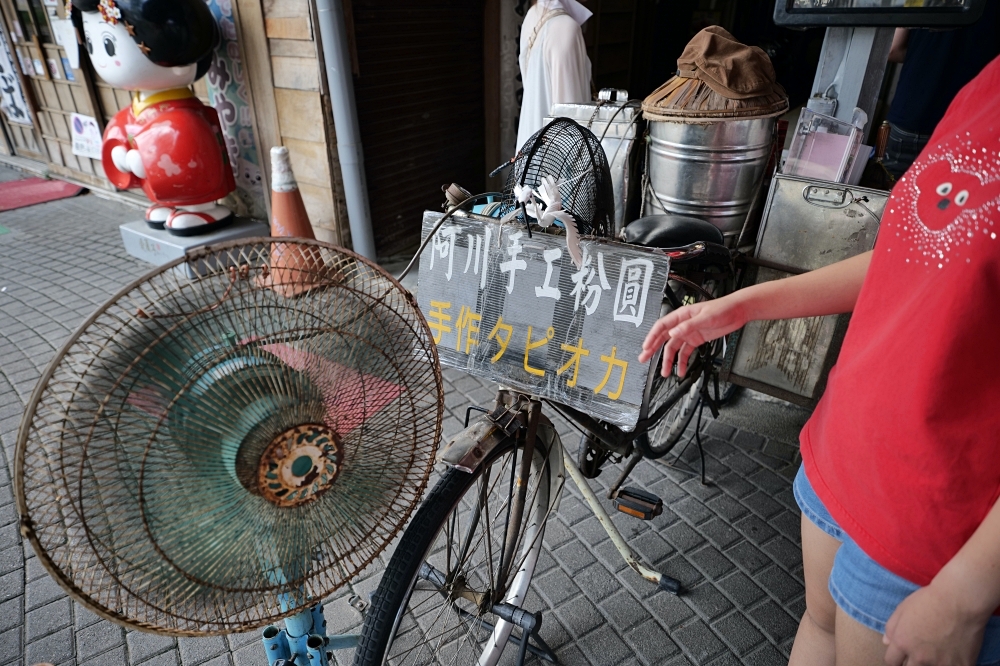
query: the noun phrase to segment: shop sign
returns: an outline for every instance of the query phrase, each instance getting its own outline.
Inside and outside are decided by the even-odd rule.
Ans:
[[[431,329],[441,363],[570,406],[629,430],[637,421],[649,367],[637,361],[645,336],[659,316],[670,261],[662,252],[604,240],[586,239],[581,242],[582,264],[579,268],[571,261],[564,236],[534,232],[530,237],[523,225],[454,217],[446,221],[420,257],[418,303]],[[425,212],[422,233],[426,237],[442,213]]]
[[[72,150],[73,155],[86,157],[98,160],[102,159],[102,135],[95,118],[77,113],[72,113],[71,118]]]
[[[32,126],[32,122],[29,108],[22,91],[13,56],[4,31],[0,28],[0,110],[9,122],[23,125]]]

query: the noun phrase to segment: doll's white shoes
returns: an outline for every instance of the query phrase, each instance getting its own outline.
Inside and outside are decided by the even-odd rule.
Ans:
[[[233,218],[232,210],[214,203],[200,205],[181,207],[174,210],[166,220],[165,227],[171,234],[179,236],[188,236],[209,233],[229,224]]]
[[[160,204],[152,204],[146,209],[144,217],[148,226],[154,229],[163,229],[166,221],[170,215],[174,212],[174,208],[168,206],[164,206]]]

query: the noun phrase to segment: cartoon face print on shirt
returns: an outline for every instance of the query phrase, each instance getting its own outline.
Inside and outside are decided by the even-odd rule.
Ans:
[[[887,213],[895,213],[894,208],[901,207],[902,216],[895,220],[896,232],[903,244],[907,263],[915,263],[942,269],[953,262],[967,262],[974,244],[985,241],[996,242],[1000,216],[1000,154],[995,147],[990,149],[967,135],[943,143],[920,157],[894,190]]]
[[[946,158],[932,162],[923,168],[916,177],[917,201],[917,213],[919,221],[929,230],[938,231],[947,227],[968,211],[976,211],[1000,196],[1000,180],[985,183],[983,176],[955,169],[955,165]]]

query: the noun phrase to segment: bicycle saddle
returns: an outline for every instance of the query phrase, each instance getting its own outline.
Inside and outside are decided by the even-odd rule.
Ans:
[[[671,248],[682,247],[697,242],[706,242],[724,245],[723,233],[715,226],[698,218],[669,214],[660,214],[640,218],[627,225],[622,232],[623,240],[627,243],[659,248]]]

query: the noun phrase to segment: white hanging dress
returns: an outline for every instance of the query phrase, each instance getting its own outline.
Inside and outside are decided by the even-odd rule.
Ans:
[[[581,26],[591,16],[591,12],[574,0],[540,0],[527,11],[521,30],[519,62],[524,90],[517,136],[517,148],[521,147],[530,136],[543,127],[543,119],[549,115],[553,104],[586,102],[591,100],[591,63],[587,55]]]

